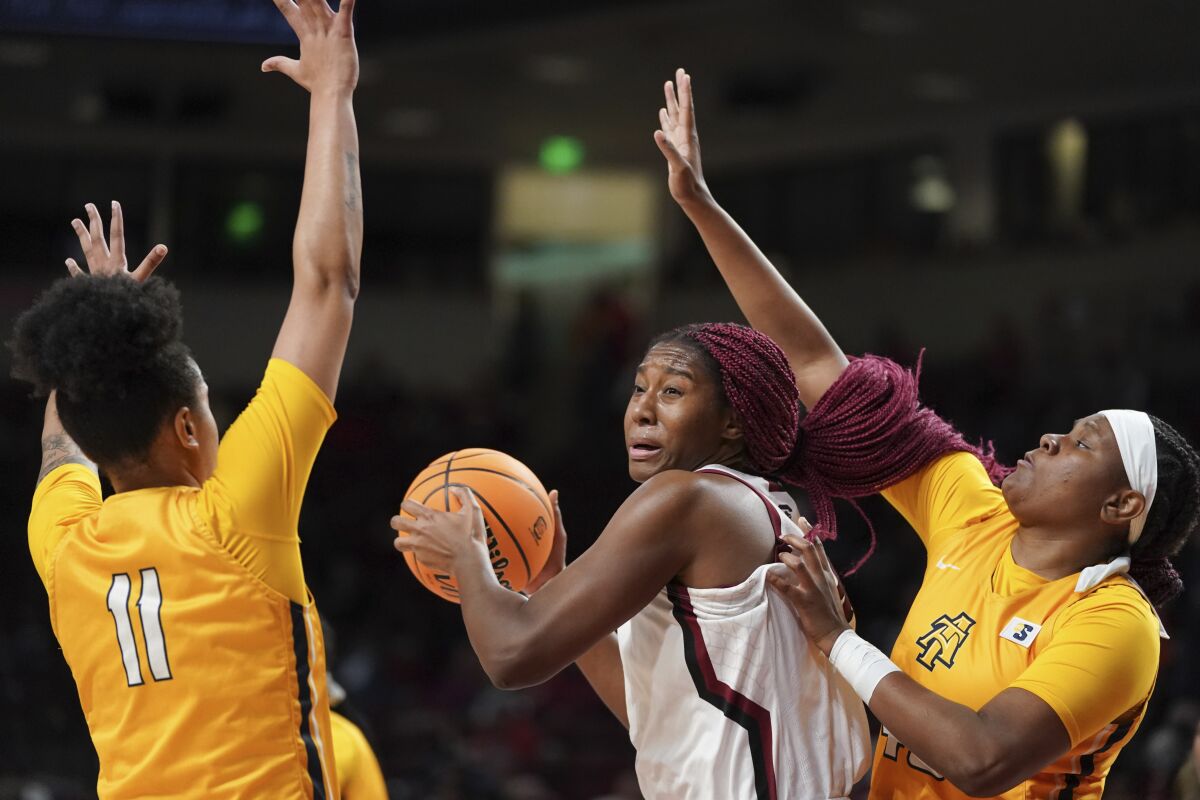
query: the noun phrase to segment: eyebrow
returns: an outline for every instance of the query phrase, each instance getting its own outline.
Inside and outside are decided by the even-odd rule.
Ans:
[[[663,367],[663,371],[672,374],[681,376],[691,380],[695,380],[693,373],[683,368],[668,366]],[[637,367],[636,372],[640,374],[646,371],[647,366],[644,362]]]

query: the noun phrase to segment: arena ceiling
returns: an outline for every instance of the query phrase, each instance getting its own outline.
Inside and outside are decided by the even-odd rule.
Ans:
[[[732,163],[799,157],[937,136],[948,128],[1028,126],[1069,115],[1109,115],[1200,106],[1200,5],[1193,2],[1012,2],[997,4],[933,2],[666,2],[486,3],[461,0],[359,0],[363,73],[357,105],[366,158],[435,165],[485,165],[531,158],[546,135],[571,134],[582,138],[592,164],[644,164],[659,158],[651,140],[663,81],[678,64],[695,75],[699,117],[710,160]],[[0,147],[89,152],[128,150],[169,154],[293,158],[304,147],[304,95],[281,76],[258,73],[260,60],[281,50],[274,44],[226,44],[0,30]]]

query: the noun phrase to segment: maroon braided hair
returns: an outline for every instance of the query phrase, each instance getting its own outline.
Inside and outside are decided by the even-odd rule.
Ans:
[[[900,482],[943,455],[959,451],[971,452],[980,460],[993,483],[998,486],[1013,469],[997,462],[993,444],[970,445],[952,425],[919,403],[920,356],[914,372],[889,359],[870,355],[859,358],[851,357],[849,366],[820,398],[804,420],[793,457],[779,477],[808,491],[819,525],[830,526],[827,538],[836,535],[833,497],[847,498],[868,526],[871,541],[867,552],[847,574],[855,572],[873,553],[877,542],[872,524],[853,499],[872,495]]]
[[[803,488],[808,494],[815,513],[814,534],[823,539],[836,538],[837,524],[833,498],[847,499],[867,524],[871,542],[865,555],[845,574],[852,574],[874,553],[877,538],[870,521],[853,499],[871,495],[900,482],[940,456],[957,450],[975,453],[996,485],[1012,470],[997,464],[991,444],[985,449],[968,444],[951,425],[918,403],[919,361],[916,373],[882,357],[851,358],[849,366],[801,421],[799,395],[794,375],[782,349],[768,336],[745,326],[728,323],[708,323],[680,327],[658,337],[651,346],[667,342],[685,342],[701,352],[720,378],[726,399],[741,421],[747,459],[757,472]]]

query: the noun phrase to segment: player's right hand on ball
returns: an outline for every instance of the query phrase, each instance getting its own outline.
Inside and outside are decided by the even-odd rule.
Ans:
[[[356,88],[359,74],[359,60],[354,39],[353,20],[354,0],[341,0],[338,12],[333,12],[326,0],[274,0],[275,4],[299,39],[300,60],[277,56],[268,59],[262,63],[262,72],[282,72],[311,93],[321,92],[350,93]]]
[[[562,572],[565,567],[567,537],[558,500],[559,495],[557,490],[551,490],[549,496],[555,514],[555,530],[553,544],[545,565],[541,571],[525,588],[525,594],[531,595],[543,586],[552,578]]]

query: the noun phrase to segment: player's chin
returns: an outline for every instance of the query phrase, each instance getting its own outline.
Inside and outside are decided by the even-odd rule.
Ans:
[[[1027,504],[1030,497],[1034,494],[1033,487],[1028,475],[1022,474],[1023,471],[1016,471],[1005,477],[1000,486],[1001,492],[1006,504],[1013,513],[1019,518],[1019,513]]]
[[[643,483],[669,467],[656,460],[654,462],[640,461],[629,458],[628,465],[628,472],[631,479],[638,483]]]

